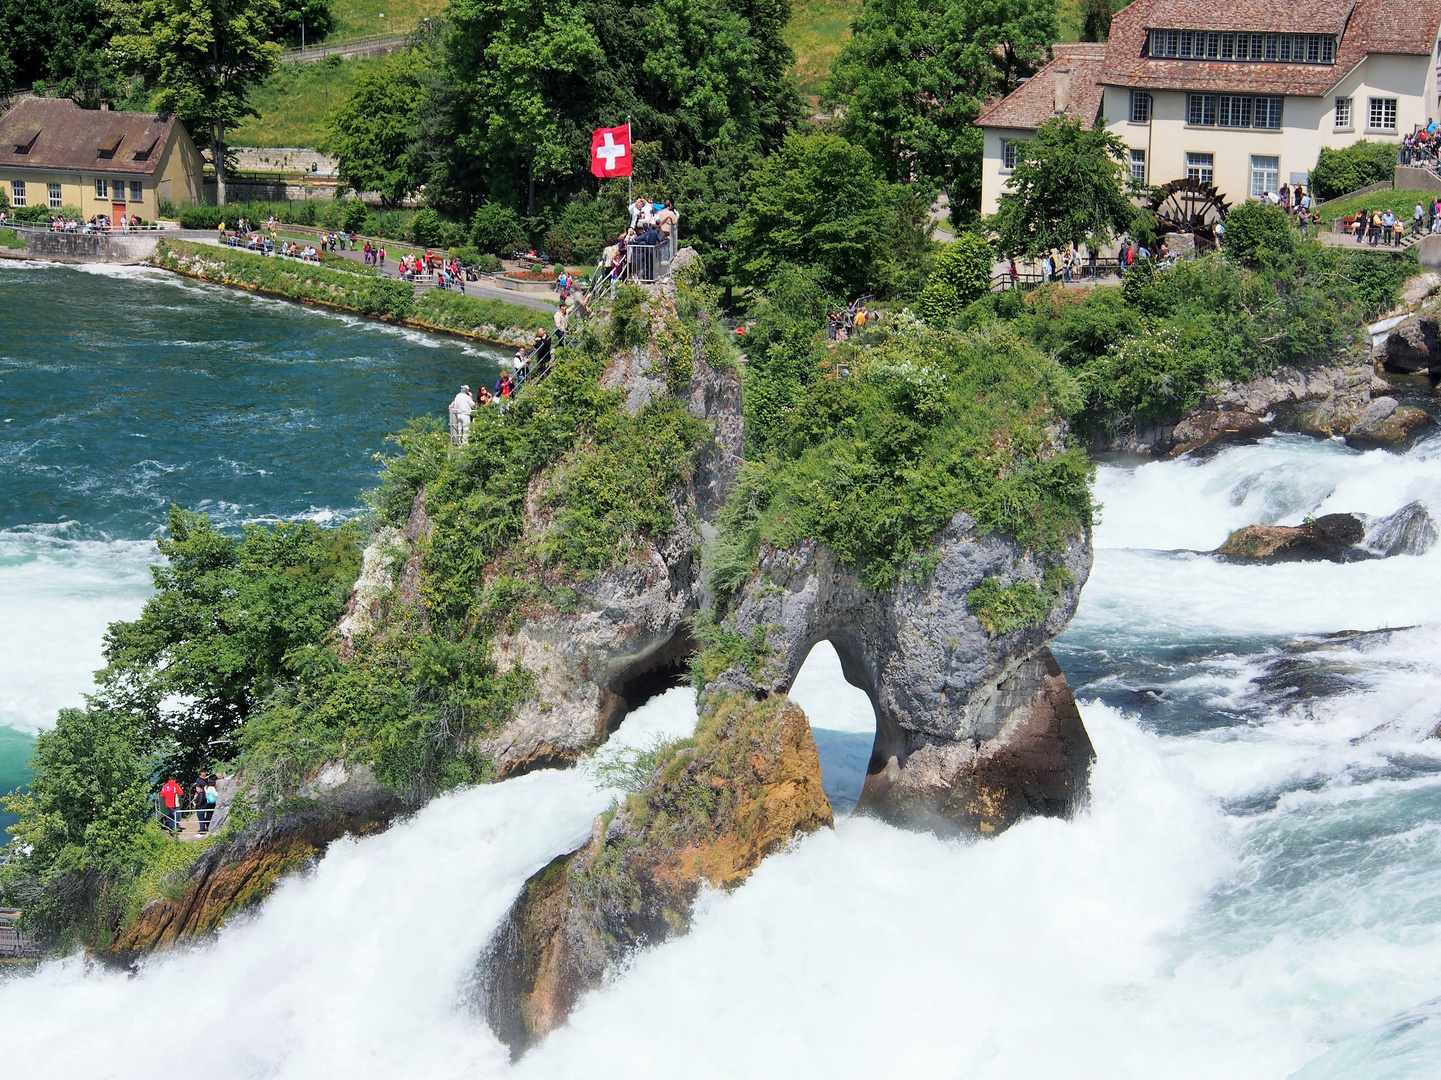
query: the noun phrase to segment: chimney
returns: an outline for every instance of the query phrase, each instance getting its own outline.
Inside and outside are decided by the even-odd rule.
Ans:
[[[1071,84],[1071,72],[1067,69],[1062,69],[1055,73],[1053,81],[1054,103],[1053,113],[1058,116],[1064,115],[1069,107]]]

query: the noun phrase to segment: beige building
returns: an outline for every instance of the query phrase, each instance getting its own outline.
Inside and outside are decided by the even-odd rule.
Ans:
[[[1138,182],[1157,185],[1185,177],[1214,184],[1231,203],[1306,181],[1322,147],[1341,147],[1362,139],[1396,142],[1438,114],[1438,28],[1441,0],[1228,0],[1135,0],[1114,17],[1109,42],[1099,45],[1056,45],[1053,60],[1010,95],[988,108],[976,121],[985,130],[981,213],[995,212],[1019,145],[1054,115],[1078,116],[1088,127],[1101,122],[1126,144],[1129,169]]]
[[[200,202],[203,164],[201,154],[182,124],[172,116],[104,110],[84,110],[69,99],[25,98],[0,118],[0,187],[13,207],[78,208],[86,221],[100,214],[113,220],[131,216],[153,221],[163,200],[180,205]]]

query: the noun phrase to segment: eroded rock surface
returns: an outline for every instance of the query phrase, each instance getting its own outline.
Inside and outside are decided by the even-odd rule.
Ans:
[[[1028,812],[1066,814],[1084,799],[1092,750],[1060,672],[1045,646],[1068,625],[1093,561],[1088,537],[1074,537],[1062,551],[1044,557],[1003,536],[978,533],[970,516],[958,512],[937,540],[935,570],[923,581],[902,581],[881,592],[871,591],[828,548],[812,542],[788,550],[762,549],[757,571],[738,596],[726,626],[741,637],[765,642],[757,664],[727,668],[708,691],[763,696],[787,692],[814,643],[828,639],[837,650],[847,681],[867,691],[877,710],[878,732],[859,809],[897,823],[949,833],[1001,830]],[[1002,584],[1041,583],[1048,564],[1065,570],[1065,581],[1043,621],[995,637],[967,607],[967,595],[990,576]],[[971,798],[983,779],[990,802],[983,808]]]
[[[733,696],[714,700],[712,712],[701,721],[693,744],[662,758],[648,787],[628,800],[615,814],[598,817],[587,845],[557,859],[530,878],[477,968],[481,1008],[494,1033],[517,1055],[564,1022],[580,996],[597,985],[634,950],[684,931],[701,886],[730,889],[744,881],[764,857],[800,834],[833,824],[832,810],[822,790],[819,758],[805,713],[780,696],[758,703],[752,698]]]
[[[1214,553],[1232,561],[1266,563],[1305,561],[1352,562],[1372,557],[1360,546],[1365,539],[1366,529],[1363,520],[1351,514],[1329,514],[1299,526],[1249,525],[1233,532]]]

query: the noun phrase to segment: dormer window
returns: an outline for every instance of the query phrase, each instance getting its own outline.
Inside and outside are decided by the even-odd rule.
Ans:
[[[1214,59],[1255,62],[1325,64],[1334,64],[1336,54],[1336,36],[1328,34],[1258,34],[1234,32],[1154,29],[1149,31],[1148,51],[1151,58]]]
[[[28,138],[23,138],[14,144],[14,153],[17,155],[28,155],[38,139],[39,131],[37,130],[28,136]]]
[[[157,137],[149,146],[136,151],[133,155],[132,160],[137,161],[147,161],[158,145],[159,141]]]
[[[124,135],[116,137],[110,144],[102,144],[98,153],[98,157],[103,160],[113,159],[120,146],[123,141]]]

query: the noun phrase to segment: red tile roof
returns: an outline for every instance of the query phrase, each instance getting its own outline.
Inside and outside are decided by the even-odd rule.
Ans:
[[[1057,114],[1077,118],[1089,129],[1100,115],[1104,90],[1101,78],[1107,53],[1106,44],[1070,43],[1053,45],[1054,58],[1011,93],[984,110],[975,122],[978,126],[1034,130]]]
[[[156,169],[176,123],[174,117],[142,113],[84,110],[69,99],[25,98],[0,118],[0,166],[75,171],[150,175]]]
[[[1269,0],[1136,0],[1113,17],[1103,78],[1106,84],[1152,90],[1189,90],[1321,97],[1373,52],[1428,56],[1436,39],[1441,16],[1441,1],[1427,0],[1299,0],[1304,17],[1298,15],[1294,6]],[[1154,59],[1146,55],[1148,29],[1272,30],[1278,12],[1283,17],[1274,30],[1341,33],[1335,64],[1272,63]]]

